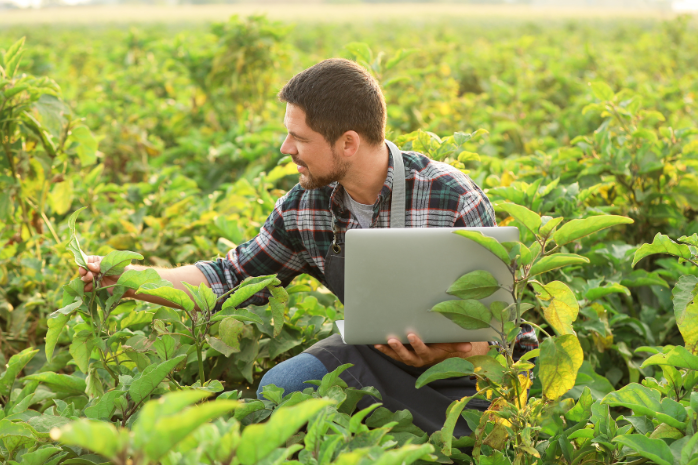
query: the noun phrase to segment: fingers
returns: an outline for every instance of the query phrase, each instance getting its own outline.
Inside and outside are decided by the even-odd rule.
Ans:
[[[78,270],[80,278],[85,284],[85,291],[88,292],[92,291],[93,285],[93,281],[98,273],[100,272],[100,264],[102,257],[100,256],[86,256],[87,270],[79,266]]]
[[[412,352],[407,349],[399,340],[392,338],[388,340],[388,343],[391,348],[398,356],[400,360],[404,363],[408,365],[415,366],[422,366],[424,363],[421,361],[419,356]]]

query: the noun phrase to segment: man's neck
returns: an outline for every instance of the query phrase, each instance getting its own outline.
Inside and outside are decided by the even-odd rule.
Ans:
[[[387,175],[389,163],[389,150],[386,144],[382,143],[380,145],[368,147],[361,151],[344,177],[340,182],[344,188],[355,201],[362,204],[374,204],[385,182]]]

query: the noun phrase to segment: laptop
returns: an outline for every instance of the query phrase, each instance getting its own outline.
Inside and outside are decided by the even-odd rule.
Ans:
[[[429,311],[433,306],[446,300],[458,298],[445,292],[460,276],[475,270],[488,270],[502,285],[512,287],[513,279],[508,267],[486,249],[478,244],[453,232],[460,230],[478,231],[501,242],[519,240],[519,230],[514,227],[485,227],[481,228],[396,228],[354,229],[347,231],[345,238],[345,297],[344,307],[345,319],[336,323],[345,344],[375,344],[386,343],[389,337],[394,337],[406,344],[409,331],[417,334],[425,343],[490,341],[498,338],[493,329],[465,330],[441,314]],[[502,289],[480,302],[487,305],[496,300],[512,303],[513,299],[510,293]]]

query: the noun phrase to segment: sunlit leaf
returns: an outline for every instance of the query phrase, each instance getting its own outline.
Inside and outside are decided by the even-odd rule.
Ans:
[[[576,336],[571,334],[551,338],[547,338],[540,344],[539,375],[543,388],[543,394],[550,399],[557,399],[574,387],[577,373],[583,362],[583,352],[580,344]]]

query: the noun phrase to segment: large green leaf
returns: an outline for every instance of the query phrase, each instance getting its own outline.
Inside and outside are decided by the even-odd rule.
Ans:
[[[673,290],[673,300],[675,316],[678,327],[683,337],[687,349],[694,353],[698,352],[698,298],[698,277],[691,275],[684,275],[679,278]]]
[[[371,465],[408,465],[416,462],[422,459],[426,461],[430,458],[430,454],[434,452],[434,447],[430,444],[423,444],[419,445],[409,444],[396,449],[383,451],[375,460],[371,460]]]
[[[691,259],[691,252],[688,245],[678,244],[665,235],[657,233],[651,244],[643,244],[635,253],[632,264],[633,268],[641,259],[653,254],[667,254],[675,256],[686,259]]]
[[[556,269],[569,266],[585,264],[589,263],[589,259],[585,257],[575,254],[559,253],[544,257],[534,263],[530,270],[529,276],[532,277]]]
[[[272,276],[262,280],[251,282],[248,285],[244,280],[239,289],[226,299],[222,306],[222,310],[224,310],[232,307],[234,308],[245,302],[255,294],[261,291],[271,284],[278,280],[273,276]]]
[[[132,260],[143,260],[143,255],[129,251],[112,251],[103,258],[100,263],[100,272],[105,276],[119,275],[123,273],[126,266],[130,265]]]
[[[445,456],[450,456],[452,452],[453,432],[464,408],[470,399],[469,397],[464,397],[451,403],[446,411],[446,420],[442,429],[441,430],[441,437],[443,444],[441,451]]]
[[[56,184],[51,191],[48,198],[51,209],[58,215],[62,215],[69,211],[73,201],[74,196],[73,189],[73,183],[71,179],[68,179],[64,181]]]
[[[621,444],[635,451],[636,454],[652,461],[660,465],[674,465],[674,458],[669,447],[666,442],[660,439],[652,439],[640,434],[632,434],[628,435],[623,435],[613,438],[613,442]]]
[[[265,324],[264,320],[254,313],[248,310],[243,308],[237,309],[233,307],[229,307],[216,313],[211,319],[211,321],[220,321],[226,318],[231,317],[236,319],[242,322],[250,322],[257,323],[261,325]]]
[[[83,418],[72,422],[60,428],[51,431],[51,438],[64,444],[68,445],[81,447],[99,454],[107,458],[115,461],[120,453],[127,447],[129,436],[127,430],[118,428],[110,423]]]
[[[550,399],[557,399],[574,387],[578,371],[583,361],[583,351],[577,337],[571,333],[562,336],[547,338],[540,344],[539,375],[543,389],[543,394]]]
[[[151,365],[146,368],[141,375],[141,377],[133,381],[128,391],[133,402],[138,403],[147,398],[171,371],[181,362],[186,359],[187,355],[183,354],[157,365]]]
[[[535,235],[538,233],[542,221],[540,216],[536,213],[523,206],[512,203],[499,203],[495,205],[495,209],[505,211]]]
[[[496,278],[490,273],[484,270],[478,270],[466,274],[461,277],[448,288],[447,293],[458,297],[462,299],[475,299],[477,300],[487,298],[499,289],[499,284]]]
[[[183,408],[198,400],[202,400],[205,396],[184,391],[169,394],[159,399],[149,401],[144,407],[139,418],[134,425],[134,449],[145,454],[150,461],[156,462],[201,425],[229,412],[239,405],[239,401],[231,400],[221,400],[210,402],[206,402],[200,405]]]
[[[9,361],[3,375],[0,379],[0,394],[5,396],[9,395],[17,376],[32,358],[38,353],[38,349],[34,349],[30,347],[25,349],[19,353],[12,356]]]
[[[252,465],[259,462],[276,448],[282,445],[304,424],[314,415],[332,402],[325,399],[311,399],[291,407],[282,407],[275,411],[267,423],[249,425],[243,430],[240,445],[237,451],[237,456],[242,465]]]
[[[600,216],[595,216],[583,219],[578,219],[572,220],[562,226],[552,235],[557,245],[561,246],[569,243],[607,228],[621,224],[630,224],[634,222],[632,219],[626,217],[610,215],[604,215]]]
[[[46,336],[45,352],[48,360],[50,363],[58,339],[63,329],[69,320],[72,313],[83,303],[81,299],[78,300],[50,314],[47,321],[48,330]]]
[[[137,289],[146,284],[154,284],[158,287],[165,286],[172,287],[171,283],[162,279],[158,273],[158,272],[153,269],[149,268],[144,270],[126,270],[119,278],[116,284],[132,289]]]
[[[200,311],[209,312],[213,311],[216,305],[217,298],[212,289],[204,283],[202,282],[197,288],[187,283],[183,283],[189,291]]]
[[[609,101],[613,99],[614,95],[613,91],[609,85],[602,81],[595,82],[589,83],[593,94],[598,100],[605,101]]]
[[[87,386],[85,380],[76,376],[55,373],[53,372],[43,372],[39,373],[35,373],[24,377],[23,380],[36,380],[46,385],[56,392],[75,394],[83,394]]]
[[[572,290],[565,284],[559,281],[554,281],[543,286],[537,285],[533,285],[540,299],[549,303],[544,309],[544,315],[547,321],[558,335],[570,334],[574,334],[572,323],[576,320],[579,310],[579,304]]]
[[[20,465],[46,465],[51,457],[58,453],[62,451],[62,449],[58,447],[49,446],[45,446],[35,451],[23,454],[21,460]]]
[[[73,213],[69,219],[68,223],[71,235],[68,244],[66,248],[73,253],[76,264],[82,268],[87,269],[87,257],[81,249],[77,238],[76,231],[76,226],[75,226],[77,218],[82,211],[88,207],[82,207]]]
[[[273,330],[273,337],[277,337],[281,332],[284,323],[285,305],[275,297],[271,297],[269,300],[269,304],[272,316]]]
[[[0,420],[0,441],[4,444],[9,456],[14,455],[14,452],[22,447],[32,445],[36,443],[38,439],[30,426],[17,422],[12,422],[8,419]]]
[[[665,365],[672,366],[676,368],[681,368],[693,370],[698,370],[698,356],[691,353],[685,348],[680,346],[670,347],[666,352],[653,355],[643,362],[642,367],[654,365]]]
[[[661,394],[657,391],[636,383],[631,383],[618,390],[606,395],[600,403],[614,407],[624,407],[632,410],[637,415],[645,415],[662,421],[675,428],[683,429],[686,425],[682,422],[663,412],[661,398]]]
[[[159,285],[155,283],[146,283],[139,288],[136,292],[136,294],[145,294],[159,297],[173,304],[190,312],[194,309],[195,304],[194,303],[186,292],[182,290],[167,286]]]
[[[474,367],[472,363],[464,359],[456,357],[452,357],[445,360],[429,368],[423,373],[419,377],[416,382],[415,387],[418,389],[431,382],[442,379],[467,376],[474,374]]]
[[[116,408],[116,400],[124,395],[126,391],[118,390],[113,390],[105,393],[92,405],[86,408],[84,412],[86,417],[91,419],[109,421],[113,415]]]
[[[487,249],[508,266],[510,262],[509,255],[505,247],[500,244],[497,240],[486,236],[478,231],[472,231],[460,230],[453,233],[464,237],[473,241]]]
[[[490,327],[493,317],[489,309],[479,301],[470,299],[471,300],[451,300],[442,302],[434,306],[431,311],[440,313],[454,322],[463,328],[469,330],[482,329]]]
[[[88,330],[83,330],[76,334],[73,339],[70,346],[69,351],[78,367],[83,373],[87,374],[89,366],[89,362],[91,354],[96,342],[93,333]]]
[[[98,142],[86,126],[79,126],[72,129],[70,136],[71,140],[78,143],[76,150],[80,162],[83,167],[91,165],[96,162],[96,155],[98,147]]]

